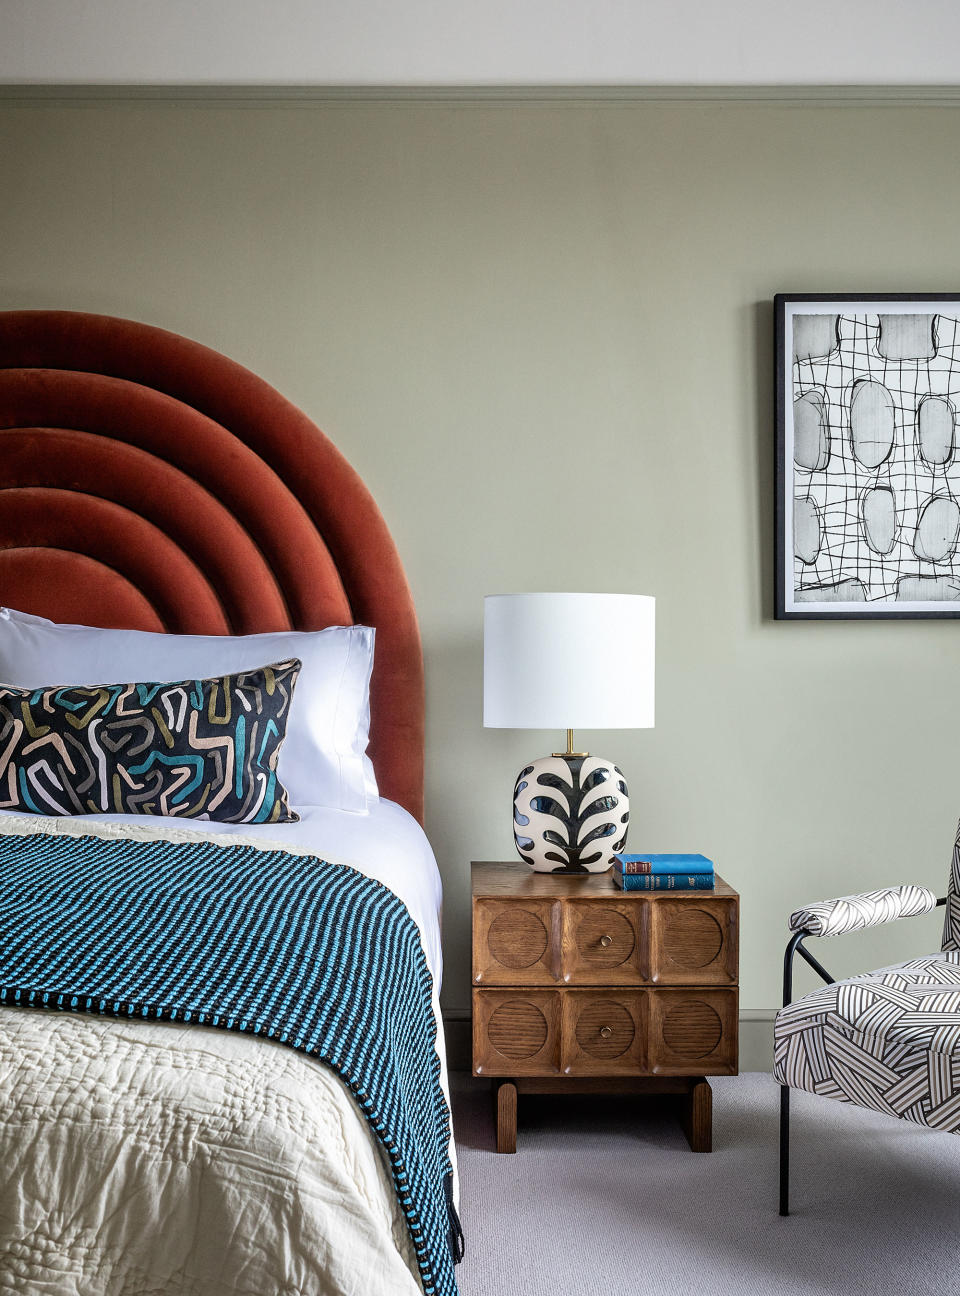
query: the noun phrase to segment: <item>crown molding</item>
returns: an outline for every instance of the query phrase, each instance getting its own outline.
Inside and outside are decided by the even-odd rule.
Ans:
[[[507,103],[524,102],[655,103],[766,104],[780,106],[843,107],[960,107],[960,85],[598,85],[474,85],[330,85],[66,84],[0,83],[0,100],[19,103],[162,102],[205,104],[386,103]]]

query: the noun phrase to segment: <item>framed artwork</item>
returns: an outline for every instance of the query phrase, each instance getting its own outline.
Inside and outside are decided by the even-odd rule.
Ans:
[[[782,294],[775,297],[777,458],[776,511],[776,617],[781,618],[960,618],[960,456],[957,445],[957,411],[960,406],[960,295]]]

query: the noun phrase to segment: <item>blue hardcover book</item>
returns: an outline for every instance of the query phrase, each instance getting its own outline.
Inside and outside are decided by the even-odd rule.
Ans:
[[[697,874],[712,873],[714,869],[713,862],[701,854],[659,854],[617,853],[615,857],[614,869],[625,874]]]
[[[624,874],[615,869],[612,876],[616,886],[626,891],[633,890],[645,890],[649,891],[713,889],[715,882],[714,873],[681,874],[677,873],[645,874]]]

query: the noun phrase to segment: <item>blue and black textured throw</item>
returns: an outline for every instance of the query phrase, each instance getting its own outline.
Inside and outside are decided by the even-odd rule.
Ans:
[[[248,846],[42,834],[0,836],[0,1003],[225,1028],[270,1038],[319,1059],[342,1077],[389,1156],[398,1197],[408,1223],[427,1296],[456,1296],[453,1266],[462,1255],[462,1235],[453,1205],[449,1113],[440,1083],[431,979],[416,926],[402,902],[387,887],[343,865]]]

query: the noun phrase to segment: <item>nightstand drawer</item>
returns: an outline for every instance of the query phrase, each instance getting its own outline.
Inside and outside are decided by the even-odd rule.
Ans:
[[[474,984],[507,985],[549,985],[555,983],[559,976],[560,906],[549,901],[526,899],[522,901],[476,900],[474,904],[473,978]]]
[[[685,1075],[695,1072],[706,1075],[736,1074],[738,1067],[738,991],[734,989],[664,989],[652,990],[649,995],[649,1072],[654,1075]]]
[[[655,901],[643,907],[649,915],[650,980],[657,985],[709,984],[735,985],[738,979],[737,904],[735,899],[715,897],[709,894],[694,897],[689,894],[681,897],[660,894]]]
[[[474,1073],[495,1075],[619,1075],[644,1072],[648,1032],[645,992],[610,989],[591,991],[497,990],[474,990],[473,1003]]]
[[[535,900],[509,901],[487,899],[474,902],[473,981],[475,985],[568,985],[641,984],[648,980],[646,950],[647,904],[611,897],[608,903],[593,901],[561,903]]]
[[[474,906],[473,985],[507,986],[684,985],[735,985],[737,981],[737,900],[706,893],[695,898],[652,893],[625,897],[549,900],[530,897],[522,900],[477,899]]]
[[[560,958],[561,980],[568,985],[622,985],[641,984],[649,979],[646,967],[648,905],[630,900],[617,900],[612,896],[610,902],[569,900],[563,905],[560,923],[562,934]]]
[[[560,1075],[560,1022],[561,1000],[559,992],[532,990],[474,990],[473,995],[473,1060],[475,1073],[487,1075]]]
[[[646,1070],[648,1023],[647,994],[643,991],[626,991],[607,989],[594,991],[569,990],[562,993],[561,1020],[561,1068],[564,1075],[579,1076],[602,1076],[635,1075]]]
[[[733,989],[677,989],[631,990],[600,988],[593,990],[473,990],[473,1054],[474,1074],[496,1076],[557,1076],[606,1077],[654,1075],[735,1074],[737,1069],[737,991]]]

